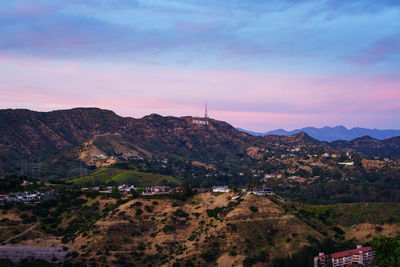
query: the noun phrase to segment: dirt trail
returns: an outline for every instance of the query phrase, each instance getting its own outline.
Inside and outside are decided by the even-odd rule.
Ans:
[[[260,221],[277,220],[287,220],[297,218],[293,215],[286,215],[278,217],[258,218],[251,218],[235,220],[227,220],[230,222],[239,222],[256,221]]]
[[[10,239],[5,240],[4,243],[8,243],[9,242],[13,239],[18,238],[22,236],[32,230],[34,230],[32,229],[38,225],[38,223],[35,223],[35,224],[31,226],[22,232],[14,236],[9,238]]]

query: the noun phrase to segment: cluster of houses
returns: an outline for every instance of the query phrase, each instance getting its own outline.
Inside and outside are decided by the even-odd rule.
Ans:
[[[359,244],[356,249],[349,250],[335,253],[328,255],[326,255],[321,251],[318,256],[314,257],[314,267],[318,267],[319,266],[324,267],[330,265],[328,261],[331,260],[331,266],[335,267],[346,266],[352,266],[356,264],[361,265],[371,265],[375,258],[375,251],[373,251],[371,247],[363,247]]]
[[[152,186],[141,188],[136,187],[132,185],[127,185],[123,184],[123,185],[118,186],[118,191],[122,194],[126,194],[134,190],[134,191],[139,189],[143,191],[140,193],[144,196],[148,196],[160,194],[168,194],[182,191],[180,187],[171,188],[170,186],[161,186],[163,185]],[[83,191],[88,191],[89,189],[97,191],[100,193],[105,194],[111,194],[112,190],[113,190],[113,186],[108,186],[103,190],[102,191],[100,187],[82,188],[80,189]],[[196,188],[195,191],[200,192],[204,192],[202,188]]]
[[[309,177],[302,177],[298,175],[293,175],[285,178],[287,179],[301,183],[311,183],[319,179],[320,178],[319,176]],[[264,178],[260,180],[262,181],[260,182],[267,182],[272,179],[279,179],[283,178],[283,175],[281,174],[265,174]]]
[[[35,204],[39,203],[43,200],[50,199],[55,197],[55,193],[54,191],[52,192],[44,193],[37,191],[33,191],[35,192],[19,192],[11,193],[7,195],[0,195],[0,205],[5,203],[8,202],[18,202],[28,204]]]
[[[91,188],[87,187],[81,188],[81,191],[85,191],[92,190],[97,191],[100,193],[105,194],[109,194],[112,192],[113,186],[107,186],[106,188],[102,189],[100,187],[96,186]],[[119,192],[124,194],[128,193],[132,190],[136,190],[137,189],[135,186],[131,185],[126,185],[124,184],[117,187]]]
[[[150,187],[146,187],[144,192],[140,193],[144,196],[148,196],[160,194],[168,194],[181,191],[180,190],[180,188],[172,188],[168,186],[154,186]]]
[[[132,190],[138,190],[138,189],[142,190],[141,195],[145,196],[149,196],[163,194],[169,194],[183,191],[181,187],[177,187],[173,188],[169,186],[164,186],[160,185],[142,188],[138,188],[132,185],[127,185],[123,184],[123,185],[118,186],[118,191],[123,194],[127,194]],[[273,193],[269,187],[262,187],[250,189],[246,188],[242,188],[241,191],[247,193],[252,193],[258,195],[272,195]],[[81,188],[82,191],[94,190],[100,193],[105,194],[111,194],[113,187],[108,185],[103,191],[100,187]],[[229,186],[213,186],[211,189],[212,192],[218,192],[225,193],[233,191],[227,187]],[[200,193],[209,192],[210,190],[206,188],[201,187],[191,189],[196,193]]]
[[[244,188],[240,189],[242,192],[250,194],[261,195],[272,195],[274,194],[271,189],[272,188],[266,187],[262,187],[258,188],[254,188],[250,189],[248,188]],[[226,193],[232,191],[228,186],[213,186],[212,188],[212,192],[219,193]]]
[[[102,154],[90,154],[90,157],[94,159],[109,159],[107,158],[115,159],[115,157],[113,156],[109,156]]]

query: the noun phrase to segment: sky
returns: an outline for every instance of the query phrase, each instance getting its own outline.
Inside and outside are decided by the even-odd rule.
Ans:
[[[171,0],[62,0],[2,0],[0,6],[0,108],[24,108],[41,111],[79,107],[97,107],[114,110],[118,115],[138,118],[153,113],[169,116],[202,116],[207,99],[209,117],[228,122],[237,127],[255,131],[265,131],[279,128],[292,129],[310,126],[318,127],[342,125],[349,127],[363,127],[383,129],[400,129],[400,0],[278,0],[274,1],[248,0]]]

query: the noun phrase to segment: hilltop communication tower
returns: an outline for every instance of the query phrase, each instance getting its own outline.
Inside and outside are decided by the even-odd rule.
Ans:
[[[204,117],[194,117],[192,121],[192,123],[197,124],[205,125],[209,125],[210,121],[209,123],[208,113],[207,100],[205,102],[205,110]]]
[[[205,102],[205,116],[204,116],[206,120],[208,118],[208,114],[207,105],[207,99]]]

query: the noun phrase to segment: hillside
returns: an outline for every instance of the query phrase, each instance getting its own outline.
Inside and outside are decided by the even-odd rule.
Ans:
[[[310,153],[339,153],[351,150],[371,155],[400,157],[400,138],[396,137],[384,140],[379,140],[365,137],[351,141],[321,142],[302,132],[290,136],[270,135],[264,137],[251,135],[237,130],[226,122],[208,119],[208,125],[196,123],[196,117],[165,117],[154,114],[138,119],[120,117],[111,111],[94,108],[76,108],[49,112],[36,112],[28,110],[0,110],[0,158],[4,173],[19,173],[23,170],[33,172],[36,163],[40,163],[41,168],[38,177],[61,178],[76,176],[82,168],[102,168],[116,163],[118,158],[135,157],[186,160],[196,161],[201,165],[211,166],[220,169],[247,169],[257,167],[266,158],[276,157],[294,149],[301,149]]]
[[[248,266],[257,263],[261,266],[267,266],[272,259],[284,257],[299,251],[304,246],[311,245],[317,249],[327,242],[325,237],[330,236],[330,246],[332,250],[344,240],[356,238],[346,246],[353,246],[355,242],[369,242],[373,235],[384,235],[393,236],[398,234],[400,208],[399,204],[343,204],[325,206],[305,205],[286,201],[276,198],[248,195],[202,193],[189,198],[184,201],[171,198],[134,198],[130,196],[119,199],[108,198],[100,195],[83,195],[75,191],[64,191],[53,204],[49,203],[45,204],[50,211],[42,210],[44,207],[26,207],[21,211],[17,206],[3,210],[0,217],[1,229],[0,241],[5,245],[32,246],[67,246],[69,253],[67,259],[68,263],[86,265],[95,262],[97,266],[156,265],[173,266],[211,266],[217,264],[224,266]],[[301,266],[309,266],[309,258]],[[389,208],[382,209],[382,205]]]
[[[41,162],[52,159],[63,153],[67,153],[75,159],[79,158],[84,162],[89,163],[89,154],[102,154],[124,156],[138,156],[149,157],[154,156],[172,158],[184,158],[218,166],[243,165],[247,166],[248,162],[243,157],[249,146],[256,146],[273,149],[278,141],[279,146],[301,145],[303,141],[312,143],[315,145],[326,146],[311,138],[299,139],[287,137],[257,137],[238,131],[226,122],[209,119],[209,126],[194,123],[194,117],[164,117],[154,114],[138,119],[121,117],[110,111],[93,108],[76,108],[76,109],[47,112],[35,112],[27,110],[0,110],[0,117],[0,156],[6,172],[16,172],[21,166],[21,158],[30,162]]]
[[[359,152],[367,154],[383,156],[393,156],[400,157],[400,136],[396,137],[388,138],[390,139],[380,140],[376,139],[369,136],[365,136],[360,138],[349,141],[336,141],[331,143],[331,146],[337,149],[352,149]]]

